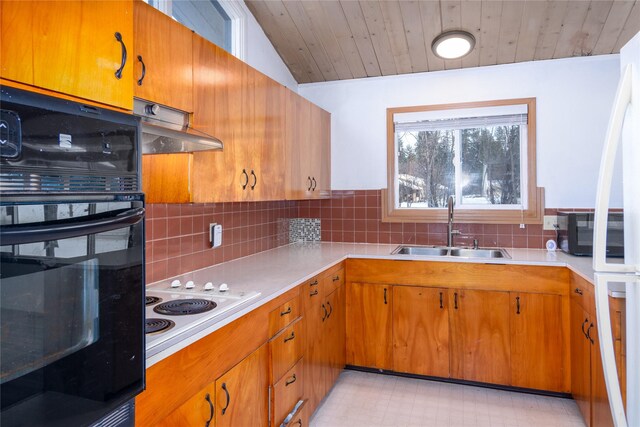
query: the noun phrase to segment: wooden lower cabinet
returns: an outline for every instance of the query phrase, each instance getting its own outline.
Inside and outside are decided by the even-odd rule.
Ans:
[[[496,384],[509,385],[511,380],[510,370],[511,362],[509,324],[509,293],[477,290],[450,289],[449,305],[451,328],[451,377],[459,379]]]
[[[347,309],[346,328],[347,353],[346,362],[351,365],[391,370],[393,366],[392,323],[392,287],[384,284],[358,283],[349,283],[347,290],[346,305]]]
[[[158,424],[157,427],[181,427],[204,426],[213,425],[213,420],[215,412],[214,402],[215,396],[215,384],[210,384],[191,398]]]
[[[513,292],[510,295],[510,325],[511,335],[510,339],[511,353],[511,385],[518,387],[568,393],[570,389],[570,379],[568,365],[569,356],[568,347],[564,337],[568,335],[568,311],[563,305],[563,297],[559,295]]]
[[[450,374],[449,316],[448,295],[448,290],[443,288],[431,288],[408,286],[394,286],[393,291],[393,371],[448,378]]]
[[[268,361],[267,346],[263,345],[257,350],[221,377],[216,380],[215,385],[215,423],[215,427],[260,426],[268,426]]]
[[[571,393],[578,406],[588,427],[591,419],[590,412],[591,399],[590,366],[591,343],[586,335],[586,328],[588,328],[590,320],[589,315],[578,303],[572,300],[571,305]]]

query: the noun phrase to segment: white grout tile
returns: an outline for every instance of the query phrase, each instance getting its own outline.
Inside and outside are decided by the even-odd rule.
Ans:
[[[414,427],[432,426],[447,427],[585,427],[576,403],[571,400],[447,383],[353,371],[343,371],[331,392],[323,401],[311,420],[311,427],[399,427],[403,426]]]

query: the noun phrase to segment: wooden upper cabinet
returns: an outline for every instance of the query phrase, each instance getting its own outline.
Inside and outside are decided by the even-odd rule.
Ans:
[[[221,377],[215,381],[215,427],[252,426],[267,426],[269,413],[268,390],[269,386],[268,375],[268,355],[267,346],[263,345]]]
[[[168,106],[188,112],[193,112],[192,41],[192,31],[156,9],[140,0],[135,0],[133,8],[135,26],[134,30],[135,38],[130,58],[132,65],[128,68],[136,70],[127,82],[132,82],[134,95],[139,98]]]
[[[392,324],[392,287],[387,285],[362,283],[352,283],[348,286],[346,303],[347,309],[346,328],[347,352],[346,356],[347,364],[389,370],[393,369]]]
[[[32,2],[33,70],[33,85],[42,88],[130,110],[133,106],[133,91],[131,83],[133,76],[133,5],[131,1],[90,1],[40,1]],[[16,29],[16,34],[25,31],[24,29]],[[7,2],[2,2],[4,12]],[[3,39],[3,63],[5,50]],[[120,77],[115,73],[120,70]],[[23,63],[29,62],[24,58]],[[125,62],[125,48],[127,53]],[[10,39],[5,42],[12,43]]]
[[[287,143],[287,162],[286,195],[287,199],[303,199],[324,198],[330,196],[330,114],[291,91],[287,97],[286,139]]]
[[[447,289],[403,286],[393,286],[393,362],[395,371],[416,374],[448,378],[450,373],[449,328],[449,320],[448,293]]]
[[[451,289],[449,296],[449,309],[451,313],[450,319],[453,338],[451,342],[452,351],[451,366],[451,376],[459,379],[505,385],[510,384],[511,374],[509,320],[509,292]]]
[[[519,387],[566,393],[570,391],[570,378],[568,366],[568,347],[565,342],[565,338],[568,334],[569,310],[563,310],[563,298],[559,295],[538,294],[530,293],[512,293],[510,294],[511,352],[511,370],[512,376],[511,385]]]
[[[27,84],[33,85],[33,11],[34,3],[29,1],[1,1],[0,6],[0,77]]]

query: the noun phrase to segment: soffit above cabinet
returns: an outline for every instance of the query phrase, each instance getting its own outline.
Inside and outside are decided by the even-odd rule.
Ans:
[[[538,60],[617,53],[628,40],[640,30],[640,1],[503,1],[489,0],[473,1],[323,0],[246,0],[247,5],[298,82],[305,83],[464,68]],[[462,59],[444,60],[435,56],[431,49],[432,40],[443,31],[462,29],[472,33],[476,40],[475,48]]]

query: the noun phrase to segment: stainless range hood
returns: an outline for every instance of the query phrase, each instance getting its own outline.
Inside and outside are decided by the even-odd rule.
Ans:
[[[189,114],[179,110],[138,99],[134,99],[134,114],[141,118],[142,138],[142,154],[154,154],[187,153],[201,151],[221,150],[224,146],[220,140],[190,127],[189,122]]]

